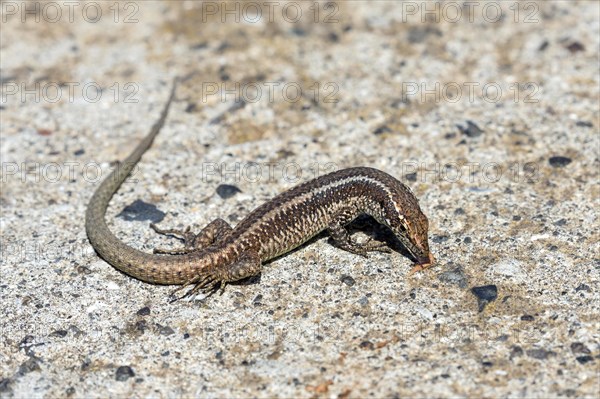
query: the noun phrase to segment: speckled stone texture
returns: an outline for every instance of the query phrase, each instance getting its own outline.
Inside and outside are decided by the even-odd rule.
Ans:
[[[0,3],[1,18],[1,274],[0,396],[9,398],[54,397],[597,397],[599,393],[600,336],[599,251],[599,6],[593,1],[431,3],[390,1],[238,3],[179,1],[85,2],[5,2]],[[165,127],[133,176],[113,199],[108,215],[110,228],[125,242],[144,250],[180,245],[149,230],[150,220],[165,228],[191,225],[197,230],[217,216],[235,224],[257,205],[296,183],[333,169],[362,165],[379,168],[410,184],[430,222],[430,245],[439,263],[428,271],[408,276],[412,263],[400,253],[373,254],[367,260],[332,247],[325,235],[266,265],[260,278],[228,287],[224,294],[204,300],[169,303],[170,287],[148,285],[125,276],[100,259],[91,248],[84,233],[84,208],[99,180],[123,159],[159,116],[173,76],[184,78]],[[357,227],[357,240],[382,233],[368,221]]]

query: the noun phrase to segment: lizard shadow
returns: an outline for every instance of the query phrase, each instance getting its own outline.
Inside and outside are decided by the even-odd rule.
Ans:
[[[346,226],[351,235],[358,232],[362,232],[372,239],[386,243],[390,250],[397,252],[414,262],[414,258],[388,227],[379,223],[372,217],[368,215],[361,215]],[[275,261],[298,251],[330,235],[325,230],[301,245],[283,254],[264,262],[263,265],[268,265]],[[260,283],[262,273],[239,281],[228,283],[235,286],[254,285]],[[333,240],[329,237],[328,242],[335,247]]]

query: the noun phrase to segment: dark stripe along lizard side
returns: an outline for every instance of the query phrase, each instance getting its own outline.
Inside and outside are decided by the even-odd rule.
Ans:
[[[124,273],[146,282],[161,284],[195,285],[188,294],[198,291],[209,293],[218,287],[260,273],[261,263],[292,250],[324,230],[328,231],[338,247],[363,256],[370,251],[390,252],[382,242],[358,243],[352,240],[345,226],[361,214],[368,214],[391,230],[417,262],[412,271],[425,269],[435,262],[428,246],[428,220],[419,207],[418,201],[408,187],[387,173],[369,167],[357,167],[340,170],[317,178],[286,191],[255,209],[234,228],[222,219],[216,219],[196,235],[189,231],[161,230],[152,226],[158,233],[178,236],[185,240],[185,248],[178,250],[157,250],[152,254],[140,251],[119,240],[106,225],[105,216],[110,200],[150,146],[164,123],[175,93],[175,84],[159,119],[130,155],[98,186],[89,203],[86,214],[86,232],[93,247],[104,260]]]

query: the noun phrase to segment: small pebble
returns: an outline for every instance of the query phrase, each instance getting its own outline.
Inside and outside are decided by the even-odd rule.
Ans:
[[[380,135],[384,133],[389,133],[393,131],[388,127],[389,126],[384,125],[379,127],[375,130],[374,130],[373,134],[378,135]]]
[[[586,347],[583,343],[579,342],[573,342],[570,347],[573,354],[581,353],[585,354],[589,354],[591,353],[590,349]]]
[[[25,361],[19,366],[19,371],[17,372],[21,375],[22,375],[35,371],[39,371],[40,367],[37,360],[36,359],[32,357]]]
[[[220,184],[216,189],[216,193],[223,199],[227,199],[232,197],[238,193],[242,192],[241,191],[237,186],[226,184]]]
[[[146,316],[150,314],[150,308],[146,306],[138,310],[136,314],[140,316]]]
[[[586,127],[590,128],[594,126],[592,122],[586,121],[577,121],[576,124],[576,126],[581,127]]]
[[[163,326],[159,324],[157,324],[158,330],[159,328],[159,333],[166,336],[174,334],[175,332],[171,327],[167,326]]]
[[[0,380],[0,393],[12,393],[12,387],[11,389],[12,382],[13,381],[8,378],[5,378]]]
[[[462,289],[466,288],[468,284],[468,281],[461,267],[456,267],[456,268],[442,272],[437,277],[440,281],[454,285],[455,285]]]
[[[513,346],[511,350],[510,356],[511,360],[513,358],[522,356],[524,353],[523,349],[519,346]]]
[[[417,180],[417,173],[409,173],[404,176],[407,181],[416,182]]]
[[[591,288],[587,285],[583,283],[581,284],[575,288],[576,293],[577,292],[581,291],[592,292]]]
[[[478,299],[479,312],[482,312],[487,305],[498,298],[497,285],[487,285],[485,286],[473,287],[471,291]]]
[[[465,135],[469,137],[477,137],[481,136],[484,132],[480,127],[471,121],[466,121],[466,128],[465,126],[457,125],[458,129]]]
[[[448,240],[449,238],[449,236],[445,235],[434,235],[431,239],[432,242],[437,243],[442,243]]]
[[[133,370],[130,366],[121,366],[117,368],[115,377],[117,381],[125,381],[130,378],[134,376],[135,376],[135,374]]]
[[[157,223],[163,220],[165,216],[165,213],[159,210],[155,205],[147,203],[141,200],[136,200],[131,204],[125,207],[117,216],[127,221],[149,221],[155,223]]]
[[[576,358],[577,361],[582,364],[585,364],[594,360],[592,356],[588,355],[584,355],[586,356],[580,356]]]
[[[552,351],[548,351],[540,348],[541,349],[535,349],[527,350],[526,353],[529,357],[534,358],[540,360],[544,360],[551,356],[555,356],[557,354],[556,353]]]
[[[575,53],[585,51],[585,46],[579,42],[578,41],[574,41],[566,46],[566,47],[571,53]]]
[[[349,286],[351,286],[355,285],[355,281],[351,276],[347,275],[343,275],[340,277],[340,281],[345,284]]]
[[[50,336],[55,337],[64,338],[69,333],[65,330],[58,330],[51,333]]]
[[[361,342],[360,345],[359,345],[361,349],[366,349],[373,350],[374,348],[374,344],[372,342],[368,341],[365,341]]]
[[[571,163],[572,162],[571,158],[570,158],[563,156],[551,156],[548,161],[551,166],[556,168],[560,167],[564,167]]]

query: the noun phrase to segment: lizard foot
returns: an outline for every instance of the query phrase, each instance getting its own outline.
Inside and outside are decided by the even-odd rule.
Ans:
[[[200,293],[208,297],[214,294],[218,290],[222,294],[226,285],[226,282],[222,280],[212,272],[208,271],[200,273],[192,279],[189,280],[176,289],[171,294],[172,298],[171,303],[184,298],[190,297],[198,293]],[[194,286],[178,298],[176,295],[178,292],[185,289],[190,286]]]
[[[174,237],[184,242],[184,248],[166,249],[155,248],[152,253],[158,254],[181,255],[196,251],[193,244],[196,236],[191,230],[191,226],[188,226],[185,230],[169,229],[161,229],[151,222],[150,226],[155,232],[161,235],[169,236]]]

